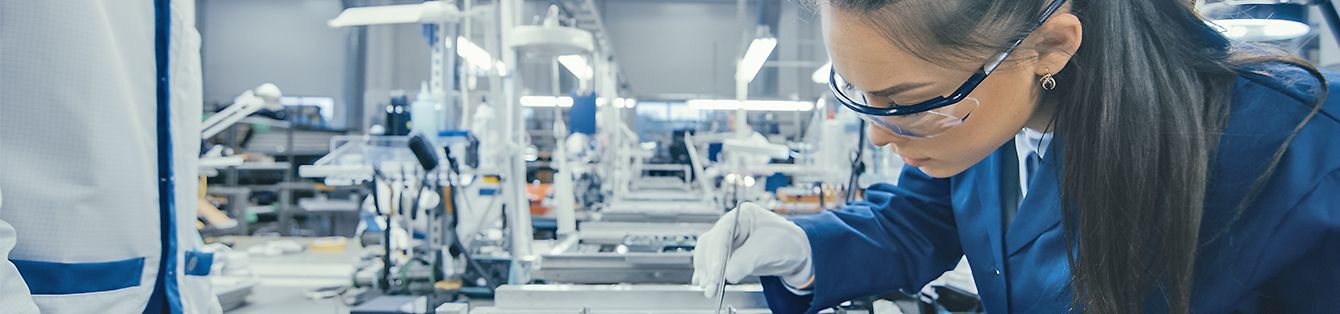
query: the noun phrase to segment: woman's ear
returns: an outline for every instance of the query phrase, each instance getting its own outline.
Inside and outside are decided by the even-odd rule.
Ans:
[[[1059,13],[1050,18],[1035,34],[1038,58],[1034,71],[1036,75],[1041,76],[1048,74],[1055,74],[1063,69],[1069,62],[1081,45],[1083,34],[1082,24],[1076,15],[1069,13]]]

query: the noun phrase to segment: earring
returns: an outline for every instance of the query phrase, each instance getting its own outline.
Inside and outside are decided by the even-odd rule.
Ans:
[[[1052,73],[1048,73],[1043,75],[1039,82],[1042,88],[1049,91],[1055,89],[1057,82]]]

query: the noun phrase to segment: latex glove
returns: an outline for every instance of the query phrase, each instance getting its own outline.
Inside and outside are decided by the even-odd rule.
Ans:
[[[743,203],[736,209],[726,214],[708,231],[698,237],[693,259],[694,267],[692,283],[704,289],[706,298],[716,298],[716,286],[721,280],[722,268],[725,267],[725,279],[731,283],[737,283],[749,276],[780,276],[790,286],[797,287],[808,282],[812,276],[811,251],[807,236],[799,226],[781,216],[752,203]],[[731,227],[738,220],[736,235],[730,238]],[[725,261],[728,248],[732,248],[729,261]]]

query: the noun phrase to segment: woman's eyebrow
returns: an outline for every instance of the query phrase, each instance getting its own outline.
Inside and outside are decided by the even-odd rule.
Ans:
[[[869,92],[871,95],[884,97],[887,96],[892,96],[897,94],[903,92],[926,86],[933,85],[929,82],[904,82],[874,91]]]

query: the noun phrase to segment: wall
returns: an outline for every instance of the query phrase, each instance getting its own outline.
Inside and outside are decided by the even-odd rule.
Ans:
[[[742,54],[746,43],[742,41],[736,1],[709,0],[689,1],[605,0],[600,7],[618,59],[635,97],[647,99],[712,97],[733,98],[735,94],[734,78],[736,61]],[[789,98],[794,95],[803,99],[816,98],[823,89],[807,83],[811,73],[827,59],[820,37],[817,19],[812,12],[800,7],[795,1],[782,1],[780,26],[772,31],[779,39],[779,46],[770,62],[751,87],[751,98]],[[746,17],[752,25],[757,19],[757,1],[751,1],[746,10]],[[776,88],[762,88],[753,85],[766,85],[771,79]],[[763,94],[757,94],[762,90],[772,90]]]
[[[601,4],[604,20],[623,73],[627,78],[634,96],[640,98],[661,98],[657,96],[696,95],[734,95],[733,79],[735,60],[740,49],[740,34],[736,17],[736,3],[731,1],[665,2],[651,1],[611,0]]]
[[[347,127],[345,115],[348,111],[345,90],[346,67],[350,65],[345,44],[352,29],[333,29],[326,26],[326,21],[338,15],[343,8],[340,0],[200,0],[199,10],[203,47],[204,97],[206,104],[229,103],[237,94],[265,82],[276,83],[286,95],[333,97],[336,103],[335,127]],[[368,115],[363,122],[380,120],[383,116],[376,114],[387,103],[391,90],[403,90],[412,97],[416,93],[420,83],[428,78],[428,48],[419,25],[371,26],[368,31],[364,104]],[[391,3],[387,1],[369,1],[379,3]]]
[[[227,103],[240,92],[266,82],[274,82],[288,95],[334,97],[337,105],[335,126],[345,126],[345,80],[350,62],[345,45],[351,30],[326,28],[325,23],[343,9],[340,0],[200,0],[200,26],[204,40],[205,103]],[[597,4],[602,13],[622,71],[630,85],[630,93],[622,96],[645,99],[714,97],[733,98],[735,63],[743,49],[735,0],[600,0]],[[369,26],[366,41],[364,112],[363,123],[377,122],[391,90],[404,90],[412,96],[428,75],[428,50],[418,25]],[[768,95],[759,94],[760,86],[754,86],[754,98],[777,98],[811,100],[827,90],[809,82],[809,75],[826,59],[813,13],[798,7],[795,1],[783,1],[779,29],[774,30],[781,44],[756,85],[775,84]],[[520,83],[522,93],[549,94],[549,70],[547,64],[527,64],[519,69],[530,75]],[[527,1],[525,23],[532,23],[531,17],[542,13],[548,1]],[[368,0],[369,5],[405,1]],[[746,13],[754,20],[755,4]]]
[[[343,89],[346,31],[326,27],[325,21],[337,15],[341,9],[340,1],[333,0],[199,0],[198,5],[200,14],[198,23],[203,38],[202,61],[205,105],[228,104],[241,92],[267,82],[278,84],[285,95],[334,97],[336,101],[336,125],[343,126]]]

